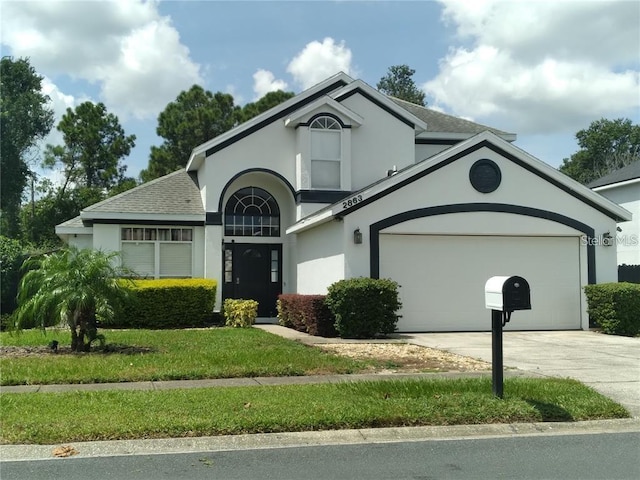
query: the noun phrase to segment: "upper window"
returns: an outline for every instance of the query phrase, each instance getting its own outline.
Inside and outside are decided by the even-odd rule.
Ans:
[[[279,225],[280,221],[279,208],[274,198],[265,190],[255,187],[249,187],[239,190],[233,194],[226,204],[225,213],[225,235],[236,236],[259,236],[272,237],[280,235]]]
[[[320,116],[312,121],[309,126],[310,130],[311,148],[311,187],[321,189],[340,189],[341,183],[340,169],[341,157],[342,130],[339,121],[332,117],[328,116]]]

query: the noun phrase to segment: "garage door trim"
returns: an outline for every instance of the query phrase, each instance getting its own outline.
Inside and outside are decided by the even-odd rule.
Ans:
[[[464,203],[436,206],[406,211],[381,220],[370,225],[370,278],[379,278],[380,264],[380,243],[379,234],[381,230],[410,220],[437,215],[467,212],[495,212],[515,214],[539,218],[559,223],[568,226],[584,233],[587,238],[587,262],[588,284],[596,284],[595,244],[591,241],[596,233],[593,228],[575,219],[554,212],[518,205],[494,203]]]

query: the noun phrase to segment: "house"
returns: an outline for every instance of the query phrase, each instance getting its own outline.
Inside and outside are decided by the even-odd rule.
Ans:
[[[615,240],[617,252],[617,265],[640,265],[640,159],[622,168],[608,174],[589,184],[589,188],[631,212],[633,216],[630,220],[618,223],[616,232],[611,231],[612,241]]]
[[[616,250],[597,243],[602,233],[615,231],[616,223],[631,220],[630,212],[567,177],[512,144],[517,136],[385,96],[364,82],[339,73],[241,125],[194,148],[186,168],[86,208],[78,217],[58,226],[56,232],[70,244],[121,251],[126,264],[147,277],[205,277],[219,280],[218,307],[224,298],[251,298],[259,301],[259,316],[273,317],[278,293],[322,294],[337,280],[362,276],[394,278],[399,284],[402,307],[398,331],[490,331],[490,314],[484,306],[484,284],[493,275],[521,275],[529,281],[534,309],[517,313],[509,329],[570,329],[589,328],[582,287],[589,283],[616,281]]]

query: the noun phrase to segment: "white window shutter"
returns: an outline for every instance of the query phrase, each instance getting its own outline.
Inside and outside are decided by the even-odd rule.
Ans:
[[[155,276],[155,247],[154,243],[127,243],[122,243],[122,249],[123,265],[128,268],[134,271],[137,275],[153,277]]]
[[[192,245],[185,243],[160,243],[160,277],[192,277]]]

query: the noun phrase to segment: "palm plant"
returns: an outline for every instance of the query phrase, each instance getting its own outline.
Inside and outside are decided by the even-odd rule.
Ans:
[[[97,340],[104,344],[104,337],[97,333],[98,319],[110,319],[115,313],[114,308],[128,296],[128,290],[118,278],[131,272],[119,266],[117,260],[118,252],[107,253],[97,250],[70,247],[59,251],[27,259],[23,266],[25,273],[20,282],[18,296],[18,308],[14,316],[17,328],[29,320],[44,329],[47,324],[67,324],[71,331],[71,350],[76,351],[89,351],[92,343]]]

